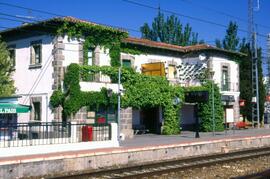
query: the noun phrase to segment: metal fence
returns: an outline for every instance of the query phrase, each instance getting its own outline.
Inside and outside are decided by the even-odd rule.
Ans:
[[[237,83],[227,82],[229,83],[221,84],[220,87],[221,91],[224,91],[237,92],[239,91],[239,84]]]
[[[82,79],[82,81],[89,82],[99,82],[110,83],[111,81],[110,77],[107,75],[103,74],[100,72],[96,73],[86,73],[81,77]]]
[[[41,122],[34,122],[32,123],[0,123],[0,148],[7,147],[16,147],[27,146],[42,145],[55,144],[76,143],[80,142],[101,141],[111,140],[111,124],[89,124],[81,123],[79,124],[75,123],[49,122],[51,123]]]

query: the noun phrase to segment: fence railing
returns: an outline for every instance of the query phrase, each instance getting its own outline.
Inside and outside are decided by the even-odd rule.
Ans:
[[[89,82],[99,82],[110,83],[111,81],[110,77],[107,75],[103,74],[100,72],[96,73],[85,73],[81,76],[82,80],[82,81]]]
[[[83,123],[79,124],[71,122],[66,123],[58,122],[32,122],[30,123],[0,123],[0,148],[7,147],[16,147],[27,146],[42,145],[55,144],[76,143],[80,142],[101,141],[111,140],[111,124],[87,124]]]
[[[221,91],[225,91],[238,92],[239,90],[239,84],[237,83],[227,82],[229,83],[221,84],[220,83],[220,87]]]

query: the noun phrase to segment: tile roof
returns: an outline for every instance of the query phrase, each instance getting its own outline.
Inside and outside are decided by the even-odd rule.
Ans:
[[[233,54],[241,56],[245,56],[245,54],[240,53],[219,48],[206,44],[200,44],[188,46],[182,46],[174,45],[166,43],[153,41],[146,39],[137,38],[131,37],[129,37],[125,39],[124,38],[123,42],[126,43],[144,46],[149,47],[157,48],[161,49],[165,49],[180,52],[185,53],[198,51],[207,50],[211,50],[220,51],[220,52]]]
[[[30,27],[42,25],[47,23],[49,27],[53,27],[55,22],[62,22],[66,21],[74,23],[78,23],[79,22],[88,24],[93,25],[102,26],[106,28],[113,29],[117,30],[122,31],[124,32],[125,30],[121,28],[110,26],[105,24],[101,24],[93,22],[90,22],[90,21],[77,18],[69,16],[64,16],[62,17],[55,17],[48,19],[40,21],[34,21],[31,23],[25,23],[19,26],[12,28],[6,29],[2,31],[0,31],[0,35],[2,33],[19,30],[28,27]]]
[[[224,53],[228,53],[240,56],[245,56],[245,54],[240,53],[222,49],[210,45],[204,44],[200,44],[189,46],[179,46],[161,42],[157,42],[145,39],[130,37],[129,37],[125,39],[124,38],[123,43],[127,43],[144,46],[156,48],[163,49],[185,53],[206,50],[212,50],[219,51]],[[15,31],[25,27],[39,26],[37,25],[47,23],[54,22],[60,22],[67,21],[75,23],[79,22],[94,25],[99,25],[108,28],[119,30],[124,32],[125,30],[120,28],[114,27],[108,25],[100,24],[77,18],[69,16],[64,16],[66,17],[56,17],[42,21],[38,21],[31,23],[24,24],[20,26],[13,28],[7,29],[0,32],[0,34],[7,32]]]

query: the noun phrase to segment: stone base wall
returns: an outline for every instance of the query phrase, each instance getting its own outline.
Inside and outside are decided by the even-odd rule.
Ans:
[[[133,138],[132,120],[132,109],[130,106],[129,108],[123,109],[121,109],[121,114],[120,118],[121,116],[120,127],[120,133],[124,134],[126,140],[128,138]]]
[[[140,147],[131,149],[115,149],[112,153],[111,151],[105,152],[104,151],[98,152],[89,151],[89,153],[77,154],[70,154],[69,156],[61,155],[50,158],[45,158],[41,157],[36,159],[24,159],[27,161],[22,161],[17,159],[9,163],[5,161],[0,162],[0,178],[14,178],[29,177],[38,178],[55,177],[68,176],[72,173],[76,173],[78,174],[107,168],[110,169],[132,166],[138,166],[146,164],[159,162],[173,159],[175,160],[184,158],[210,154],[225,153],[243,149],[265,147],[270,145],[270,136],[251,137],[239,138],[210,141],[203,141],[190,143],[176,144],[147,147],[144,148]]]
[[[236,122],[240,120],[240,109],[239,102],[239,98],[238,96],[235,100],[233,107],[234,111],[234,116],[235,122]]]

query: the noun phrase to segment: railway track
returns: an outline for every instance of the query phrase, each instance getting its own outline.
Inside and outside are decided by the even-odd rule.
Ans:
[[[185,158],[185,159],[165,161],[157,163],[127,167],[117,169],[103,170],[92,172],[86,172],[67,176],[55,177],[53,178],[63,178],[67,179],[72,178],[81,178],[79,179],[88,178],[100,178],[104,179],[123,178],[140,178],[146,176],[157,175],[178,170],[183,170],[197,167],[213,165],[213,164],[224,163],[228,162],[248,159],[257,157],[270,155],[270,147],[264,147],[262,148],[250,149],[221,154],[209,155],[200,156]]]

